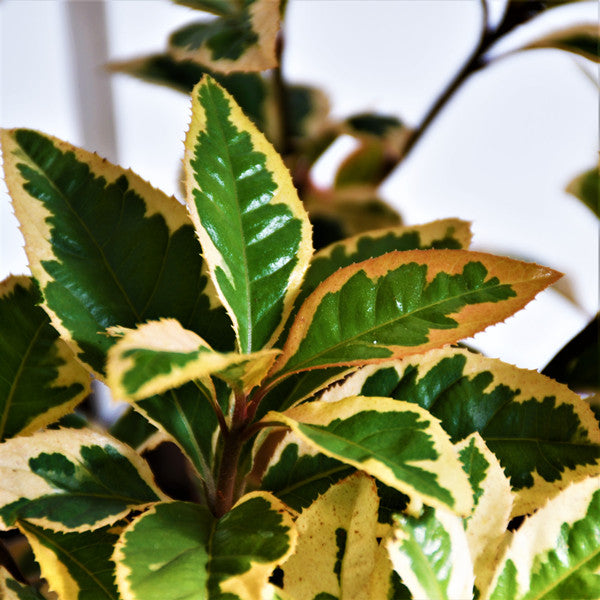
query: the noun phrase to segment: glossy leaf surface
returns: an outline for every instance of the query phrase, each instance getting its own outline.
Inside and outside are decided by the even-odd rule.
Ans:
[[[42,528],[24,520],[20,526],[33,550],[36,561],[39,563],[43,577],[47,580],[51,589],[57,593],[60,600],[120,600],[114,581],[114,564],[111,559],[114,546],[118,539],[118,528],[105,527],[94,531],[64,533]]]
[[[360,600],[371,596],[371,581],[377,566],[376,558],[378,549],[377,538],[377,517],[378,499],[375,482],[363,473],[358,472],[336,484],[299,515],[296,524],[298,532],[298,542],[294,553],[282,566],[284,574],[284,590],[297,600],[310,600],[325,595],[346,600]]]
[[[121,537],[115,553],[117,565],[117,583],[123,600],[174,600],[184,597],[194,600],[235,600],[254,600],[258,598],[275,566],[289,555],[295,543],[295,531],[291,518],[280,502],[268,494],[256,493],[242,498],[234,508],[219,520],[215,519],[206,507],[180,502],[158,504],[127,527]]]
[[[571,482],[600,472],[600,429],[587,403],[567,388],[533,371],[525,370],[463,350],[450,349],[431,351],[426,355],[380,366],[368,367],[350,378],[335,393],[335,398],[356,394],[380,395],[416,403],[437,417],[454,442],[460,441],[475,431],[479,432],[488,447],[498,458],[516,495],[512,516],[531,512]]]
[[[273,367],[274,376],[316,368],[382,362],[389,359],[423,352],[469,336],[493,323],[501,321],[521,308],[540,291],[558,278],[558,274],[549,269],[500,257],[461,250],[415,250],[406,252],[394,252],[340,269],[321,284],[302,305],[291,328],[281,355]]]
[[[29,130],[3,131],[2,140],[6,180],[26,243],[26,250],[33,275],[39,283],[44,297],[44,305],[54,325],[82,361],[98,374],[103,374],[105,356],[114,341],[104,333],[111,326],[131,327],[146,320],[162,317],[175,317],[187,328],[196,332],[216,349],[232,349],[232,336],[227,317],[211,293],[193,228],[182,205],[158,191],[132,173],[112,165],[99,157],[51,137]]]
[[[260,71],[277,66],[275,46],[276,37],[279,27],[279,0],[244,0],[238,3],[229,3],[229,8],[236,7],[223,16],[213,20],[193,23],[183,27],[170,36],[170,53],[180,59],[189,59],[218,71],[226,73],[233,71]]]
[[[265,417],[265,421],[278,421],[288,426],[302,439],[320,452],[362,470],[401,492],[412,495],[431,505],[448,507],[459,514],[467,515],[472,508],[472,493],[467,477],[447,436],[438,423],[428,412],[413,405],[384,398],[357,396],[334,402],[316,401],[298,406],[283,413],[270,413]]]
[[[72,352],[60,338],[43,309],[37,305],[41,300],[41,296],[34,282],[28,277],[10,277],[0,283],[0,353],[2,357],[0,364],[0,442],[16,435],[25,435],[53,422],[72,411],[90,392],[90,376],[76,360]]]
[[[463,600],[472,598],[473,580],[473,567],[470,559],[466,536],[461,519],[443,510],[426,508],[422,516],[417,518],[400,515],[395,516],[395,528],[392,538],[386,543],[394,568],[399,574],[403,582],[409,589],[414,598],[426,598],[430,600]]]
[[[485,600],[503,600],[508,597],[515,600],[549,600],[553,598],[597,598],[600,587],[600,478],[590,478],[569,487],[526,521],[515,534],[498,570],[489,595],[484,596]]]
[[[176,321],[164,319],[145,323],[134,330],[112,330],[122,336],[109,353],[107,381],[117,399],[138,400],[176,388],[188,382],[214,375],[224,380],[234,389],[247,392],[260,383],[275,359],[277,350],[267,350],[249,355],[233,353],[224,354],[213,351],[207,343],[194,333],[185,329]]]
[[[185,161],[186,185],[190,210],[218,291],[233,321],[241,352],[247,353],[259,350],[274,342],[289,311],[312,253],[310,224],[283,162],[263,136],[241,111],[231,96],[206,76],[193,92],[192,121],[187,137]]]
[[[149,467],[133,450],[109,437],[90,430],[61,429],[44,431],[28,437],[17,437],[0,445],[0,517],[3,528],[10,528],[25,519],[37,525],[56,530],[90,530],[114,523],[134,509],[138,509],[164,498],[154,483]]]

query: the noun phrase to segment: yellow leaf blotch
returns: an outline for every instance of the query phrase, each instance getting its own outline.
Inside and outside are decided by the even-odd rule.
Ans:
[[[361,600],[370,596],[370,585],[376,565],[376,556],[378,548],[376,537],[379,499],[374,481],[363,473],[357,472],[333,486],[300,514],[296,522],[299,537],[296,552],[283,564],[284,576],[284,590],[297,600],[311,600],[321,593],[328,593],[342,600]],[[338,542],[341,534],[346,542],[341,557]]]

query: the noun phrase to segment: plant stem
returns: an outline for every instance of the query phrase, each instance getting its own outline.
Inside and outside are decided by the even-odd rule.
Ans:
[[[408,156],[429,128],[430,126],[455,93],[471,75],[482,67],[484,63],[482,59],[485,52],[496,39],[495,32],[490,32],[488,26],[488,11],[484,0],[481,1],[482,12],[482,27],[478,43],[467,61],[451,81],[427,113],[418,127],[412,131],[405,143],[399,163],[403,162]]]
[[[245,440],[245,433],[247,416],[246,411],[246,395],[236,393],[234,411],[231,426],[226,434],[222,432],[224,443],[217,483],[216,498],[214,510],[215,516],[220,517],[230,510],[234,503],[238,464],[242,447]]]

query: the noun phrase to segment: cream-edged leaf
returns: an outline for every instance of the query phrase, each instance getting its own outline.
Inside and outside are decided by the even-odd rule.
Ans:
[[[556,598],[598,598],[600,587],[600,478],[594,477],[572,484],[532,516],[527,519],[515,534],[497,570],[488,594],[483,596],[484,600],[538,600]]]
[[[247,392],[260,383],[272,364],[277,354],[278,350],[267,350],[251,354],[223,353],[216,352],[201,338],[193,332],[185,329],[174,319],[165,319],[146,323],[133,330],[116,329],[110,330],[121,337],[109,352],[107,381],[117,399],[138,400],[176,388],[188,382],[214,375],[223,379],[235,389]]]
[[[50,323],[45,311],[38,305],[42,299],[34,280],[25,276],[12,276],[0,283],[0,386],[0,441],[19,435],[26,435],[56,421],[73,410],[90,392],[91,384],[90,374],[81,365]]]
[[[500,463],[510,481],[515,497],[512,516],[530,513],[572,482],[600,474],[600,429],[588,404],[568,388],[534,371],[530,371],[460,349],[440,349],[420,356],[382,365],[368,366],[322,397],[325,401],[356,394],[385,396],[417,404],[434,414],[455,443],[477,431]]]
[[[310,222],[292,184],[291,177],[281,158],[266,139],[243,113],[232,97],[212,79],[206,75],[192,92],[192,119],[187,136],[184,162],[187,202],[216,288],[233,322],[240,351],[246,354],[268,347],[275,342],[291,309],[312,253]]]
[[[356,396],[332,403],[316,401],[298,406],[283,413],[270,412],[265,418],[265,422],[278,422],[288,426],[302,439],[320,452],[372,475],[387,485],[431,505],[445,507],[465,516],[470,512],[473,502],[471,487],[453,446],[436,418],[418,406],[385,398]]]
[[[342,600],[360,600],[370,597],[372,579],[375,569],[378,550],[377,535],[377,521],[378,499],[375,483],[370,477],[359,471],[333,486],[300,514],[296,522],[298,541],[295,551],[282,566],[284,574],[284,590],[297,600],[312,600],[323,593]]]
[[[88,429],[59,429],[42,431],[31,436],[14,438],[0,445],[0,524],[4,528],[12,528],[25,519],[33,524],[58,531],[86,531],[114,523],[134,509],[139,509],[165,498],[155,484],[150,469],[140,456],[127,446],[108,436]]]

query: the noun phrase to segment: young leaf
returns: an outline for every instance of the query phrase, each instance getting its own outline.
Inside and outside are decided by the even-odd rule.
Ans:
[[[472,598],[473,584],[473,567],[462,522],[457,516],[439,509],[426,508],[423,515],[418,518],[401,515],[395,517],[395,529],[392,537],[386,543],[394,568],[399,574],[403,582],[409,589],[414,598],[426,598],[430,600],[464,600]]]
[[[149,467],[139,456],[128,447],[105,435],[89,430],[62,429],[44,431],[31,436],[14,438],[0,445],[0,525],[9,529],[25,519],[34,524],[59,531],[86,531],[114,523],[134,509],[139,509],[164,498],[154,483]]]
[[[52,326],[44,310],[37,305],[41,300],[41,296],[32,278],[12,276],[0,283],[0,353],[2,357],[0,364],[0,442],[17,435],[26,435],[51,423],[72,411],[90,392],[90,376],[80,364]]]
[[[299,294],[295,302],[296,308],[327,278],[341,268],[395,251],[402,251],[422,249],[453,249],[468,248],[471,241],[470,223],[456,219],[446,219],[418,226],[385,228],[357,235],[330,245],[314,254],[307,271]]]
[[[356,396],[335,402],[316,401],[298,406],[283,413],[270,412],[265,418],[266,422],[279,422],[288,426],[302,439],[321,453],[353,466],[375,477],[387,485],[410,495],[414,495],[427,504],[449,508],[459,514],[466,515],[470,512],[473,502],[471,488],[453,446],[435,418],[416,405],[384,398]]]
[[[474,511],[466,521],[466,535],[475,574],[475,585],[481,594],[487,589],[507,540],[507,531],[512,510],[513,498],[509,480],[505,475],[497,458],[491,453],[478,433],[473,433],[457,445],[461,462],[469,477],[474,494]]]
[[[600,62],[600,38],[597,23],[586,23],[573,26],[550,33],[541,38],[537,39],[523,47],[522,50],[541,48],[554,48],[577,54],[595,62]]]
[[[357,472],[344,480],[337,483],[300,514],[296,522],[298,541],[295,551],[282,566],[284,574],[284,590],[297,600],[312,600],[326,594],[330,597],[348,600],[360,600],[371,597],[371,579],[375,570],[377,550],[377,520],[378,498],[374,481],[363,473]]]
[[[209,77],[205,77],[193,90],[193,115],[186,141],[185,166],[188,203],[216,287],[233,321],[241,353],[257,351],[274,343],[289,313],[312,253],[310,224],[283,162],[263,136],[241,111],[231,96]]]
[[[117,567],[116,574],[117,584],[123,600],[174,600],[185,597],[191,600],[254,600],[259,597],[273,569],[293,551],[296,535],[292,519],[281,502],[266,493],[254,493],[245,496],[219,520],[215,519],[206,507],[182,502],[174,502],[157,504],[125,529],[117,545],[114,556]]]
[[[97,156],[40,133],[28,130],[11,130],[2,132],[3,157],[7,183],[25,240],[30,267],[41,288],[45,307],[53,324],[83,362],[97,374],[103,374],[106,353],[115,341],[104,333],[111,326],[131,327],[146,320],[162,317],[174,317],[220,351],[232,349],[232,333],[226,316],[213,295],[192,226],[182,205],[158,191],[132,173],[114,166]]]
[[[0,566],[0,597],[3,600],[45,600],[43,596],[33,587],[24,585],[13,578],[4,568]]]
[[[530,513],[571,482],[600,473],[600,429],[587,403],[566,387],[534,371],[528,371],[460,349],[434,350],[421,356],[379,366],[368,367],[349,378],[344,384],[322,398],[326,401],[355,394],[388,396],[420,405],[438,418],[453,441],[457,442],[477,431],[500,462],[516,494],[512,516]]]
[[[568,184],[566,191],[579,199],[594,212],[595,215],[600,218],[600,167],[598,166],[581,174]]]
[[[170,54],[179,60],[188,59],[223,73],[234,71],[260,71],[277,66],[276,45],[276,38],[279,27],[279,0],[245,0],[237,4],[239,8],[222,17],[213,20],[194,23],[183,27],[170,36]]]
[[[573,484],[527,520],[514,535],[511,543],[497,571],[489,594],[483,596],[484,600],[526,600],[560,598],[597,598],[600,585],[600,479],[596,477]]]
[[[274,379],[299,371],[334,366],[374,363],[418,353],[453,342],[482,330],[490,324],[501,321],[521,308],[539,292],[558,278],[557,272],[536,265],[466,250],[416,250],[405,252],[393,252],[340,269],[317,287],[300,308],[283,349],[272,370]]]
[[[120,600],[114,581],[114,564],[110,558],[118,537],[118,529],[107,527],[93,531],[64,533],[42,528],[28,521],[21,521],[18,526],[27,539],[41,568],[42,575],[48,582],[51,589],[56,592],[60,600]]]
[[[175,319],[164,319],[145,323],[134,330],[114,329],[112,333],[123,336],[110,350],[107,367],[107,382],[116,397],[120,399],[139,400],[180,386],[188,382],[214,375],[224,380],[235,390],[248,391],[260,383],[275,359],[278,350],[266,350],[249,355],[233,353],[224,354],[213,351],[207,343],[194,333],[183,328]]]

